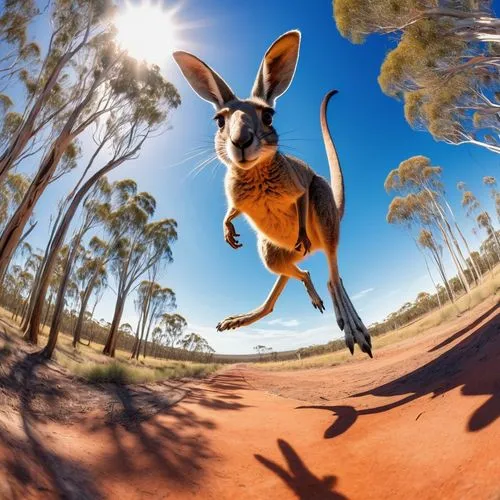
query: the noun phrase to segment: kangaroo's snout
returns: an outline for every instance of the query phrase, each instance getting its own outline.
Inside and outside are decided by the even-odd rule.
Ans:
[[[241,149],[245,149],[247,148],[252,144],[254,136],[252,132],[245,134],[241,134],[237,136],[237,140],[232,137],[231,136],[231,141],[233,145]]]
[[[231,122],[230,139],[233,145],[243,150],[251,146],[254,138],[254,133],[251,120],[249,116],[241,111],[236,111],[233,115]]]

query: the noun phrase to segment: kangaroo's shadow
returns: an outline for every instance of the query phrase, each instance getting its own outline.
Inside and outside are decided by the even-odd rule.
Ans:
[[[320,478],[314,475],[306,466],[300,457],[290,444],[279,438],[277,442],[281,452],[287,463],[288,470],[284,468],[275,462],[258,454],[254,455],[258,461],[278,476],[297,496],[301,500],[308,500],[312,499],[325,500],[346,500],[346,497],[334,490],[338,479],[334,476],[330,475]]]
[[[497,304],[485,314],[432,349],[431,352],[442,348],[468,333],[490,314],[496,311],[495,316],[486,324],[451,348],[421,367],[392,381],[369,390],[358,393],[352,397],[368,396],[390,397],[403,396],[398,401],[371,408],[356,409],[354,405],[334,406],[301,406],[297,409],[316,409],[332,411],[336,418],[324,433],[326,439],[341,435],[354,425],[360,416],[379,413],[398,407],[430,394],[434,398],[461,386],[461,395],[486,395],[490,397],[471,414],[466,427],[469,432],[479,431],[494,422],[500,415],[500,322]]]

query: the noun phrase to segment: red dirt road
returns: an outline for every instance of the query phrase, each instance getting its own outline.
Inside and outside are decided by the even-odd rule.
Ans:
[[[72,498],[153,499],[389,499],[500,499],[500,307],[489,300],[472,313],[425,334],[377,351],[373,360],[363,358],[337,367],[293,372],[263,372],[245,366],[230,368],[204,384],[168,385],[150,394],[124,387],[116,390],[116,406],[104,414],[99,407],[76,423],[37,422],[36,430],[25,422],[19,426],[19,434],[26,430],[40,465],[22,465],[23,451],[7,453],[2,447],[8,486],[0,487],[0,497]],[[140,414],[145,400],[162,410],[154,417]],[[166,401],[177,404],[162,409]]]

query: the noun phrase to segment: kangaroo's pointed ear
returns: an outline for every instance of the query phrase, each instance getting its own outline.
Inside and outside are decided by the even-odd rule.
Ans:
[[[288,88],[293,78],[298,60],[301,35],[297,29],[286,33],[276,40],[267,51],[263,59],[252,90],[252,96],[260,98],[266,101],[270,106],[274,107],[275,100],[283,94]]]
[[[195,56],[189,53],[182,51],[177,51],[172,54],[186,79],[195,92],[203,99],[211,103],[217,108],[223,107],[225,103],[235,99],[235,95],[231,89],[221,77],[205,63]]]

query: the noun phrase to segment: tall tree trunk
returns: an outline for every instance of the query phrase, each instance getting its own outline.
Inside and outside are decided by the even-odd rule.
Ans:
[[[496,252],[499,259],[500,261],[500,243],[498,237],[494,228],[490,222],[490,232],[492,235],[495,242],[496,242],[497,252]]]
[[[48,302],[46,305],[46,312],[42,325],[43,327],[48,325],[48,321],[51,305],[52,307],[53,295],[54,295],[53,291],[51,291]]]
[[[443,208],[436,198],[432,190],[427,186],[423,186],[429,194],[431,198],[436,211],[435,215],[436,217],[436,223],[439,228],[457,270],[458,276],[466,292],[470,293],[470,287],[460,260],[462,260],[466,267],[468,267],[467,263],[462,253],[460,246],[457,241],[445,213]],[[458,258],[453,249],[453,244],[458,254]],[[444,202],[447,203],[445,199],[443,195]],[[449,211],[452,212],[450,208],[448,204]]]
[[[148,327],[147,328],[146,335],[143,348],[143,359],[145,359],[147,354],[147,344],[151,329],[153,317],[153,314],[152,314],[149,319]]]
[[[462,284],[464,289],[468,293],[470,292],[470,288],[466,277],[460,263],[457,258],[450,242],[448,236],[444,227],[437,221],[437,224],[443,237],[443,239],[452,259],[453,262],[457,270],[458,277]]]
[[[89,347],[92,340],[93,342],[94,336],[94,323],[93,319],[95,311],[96,306],[97,306],[98,301],[97,298],[92,309],[91,316],[91,324],[88,342],[87,346],[88,345]]]
[[[14,252],[18,249],[21,244],[27,237],[33,231],[37,224],[36,220],[30,227],[21,237],[19,242]],[[6,277],[8,268],[4,268],[3,272],[0,275],[0,299],[1,301],[3,290],[3,284],[5,277]]]
[[[48,341],[46,346],[42,351],[43,356],[50,359],[56,346],[59,332],[59,328],[64,307],[64,298],[65,292],[71,273],[72,266],[77,253],[78,245],[74,245],[71,252],[67,257],[65,263],[61,280],[57,294],[50,328]],[[41,308],[35,307],[30,324],[30,333],[33,326],[37,336],[40,322]]]
[[[454,304],[454,295],[449,284],[444,268],[441,258],[437,250],[433,248],[432,254],[436,263],[436,265],[440,274],[449,299]]]
[[[36,175],[19,206],[5,227],[0,240],[0,276],[7,269],[27,223],[29,220],[36,204],[48,185],[57,166],[66,148],[71,141],[71,136],[67,133],[66,136],[60,140],[53,147],[44,158],[40,167]]]
[[[54,221],[45,250],[43,258],[37,271],[35,277],[29,305],[25,318],[23,318],[23,323],[21,327],[22,331],[26,331],[29,325],[29,321],[31,316],[39,294],[40,284],[41,277],[49,254],[53,239],[61,217],[63,212],[59,210]]]
[[[81,202],[85,196],[98,181],[102,177],[125,161],[128,156],[124,156],[118,159],[113,159],[89,178],[75,194],[69,205],[65,214],[53,238],[51,247],[40,282],[37,300],[33,308],[30,320],[28,338],[37,337],[37,330],[43,302],[57,258],[58,253],[63,244],[72,220]],[[65,286],[60,285],[58,296],[64,297],[67,281]],[[58,329],[60,324],[55,324],[54,328]],[[59,315],[57,321],[61,320]],[[136,150],[132,151],[135,155]]]
[[[479,267],[475,261],[472,255],[472,253],[466,238],[458,225],[455,221],[455,225],[458,232],[465,246],[475,273],[478,279],[478,281],[481,281],[482,274]]]
[[[110,330],[105,346],[103,350],[103,354],[113,357],[115,356],[116,344],[117,343],[119,327],[121,320],[125,304],[126,294],[123,294],[123,296],[118,296],[116,304],[113,318]]]
[[[141,311],[136,328],[135,339],[132,350],[131,351],[131,355],[130,359],[134,359],[136,356],[136,352],[138,351],[139,345],[139,336],[141,321],[142,315],[142,311]]]
[[[29,303],[29,297],[30,299],[29,295],[26,300],[24,302],[20,312],[21,320],[24,317],[27,307]]]
[[[73,334],[73,340],[72,344],[75,348],[80,341],[81,335],[86,309],[94,287],[97,275],[96,271],[91,278],[85,290],[83,295],[80,309],[77,322]]]
[[[135,355],[135,359],[139,360],[139,357],[143,341],[144,340],[145,328],[144,329],[145,321],[143,317],[143,327],[142,327],[140,336]]]
[[[441,301],[439,295],[439,289],[432,275],[427,259],[424,254],[424,256],[425,264],[430,278],[436,291],[437,298],[438,300],[438,305],[440,309],[442,306]]]

